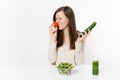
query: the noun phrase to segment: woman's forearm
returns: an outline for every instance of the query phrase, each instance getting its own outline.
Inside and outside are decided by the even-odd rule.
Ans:
[[[48,59],[50,63],[54,64],[56,62],[57,56],[56,47],[56,43],[54,42],[50,39],[48,47]]]
[[[76,46],[75,57],[74,55],[76,65],[79,65],[83,63],[84,61],[85,56],[84,53],[84,41],[80,42],[76,42]]]

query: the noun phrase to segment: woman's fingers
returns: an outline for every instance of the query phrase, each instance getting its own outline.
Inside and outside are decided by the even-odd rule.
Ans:
[[[52,23],[49,27],[49,31],[52,32]]]
[[[77,41],[81,41],[80,42],[84,40],[90,33],[90,30],[88,30],[88,32],[85,31],[80,34],[80,37],[78,37]]]
[[[52,26],[54,25],[52,24],[49,28],[50,33],[53,34],[57,32],[57,28]]]
[[[50,24],[49,30],[51,39],[55,42],[56,42],[57,32],[58,27],[57,29],[57,27],[53,27],[53,23],[51,26]]]
[[[88,33],[87,34],[89,35],[91,31],[88,29]]]

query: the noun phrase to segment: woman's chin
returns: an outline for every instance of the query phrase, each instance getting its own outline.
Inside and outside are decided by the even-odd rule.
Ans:
[[[59,27],[59,30],[62,30],[64,28]]]

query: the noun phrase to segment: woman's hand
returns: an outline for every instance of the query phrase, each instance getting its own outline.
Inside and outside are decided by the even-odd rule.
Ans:
[[[52,41],[56,42],[57,34],[57,29],[59,28],[55,27],[54,26],[52,23],[49,28],[50,36],[52,40]]]
[[[79,37],[77,39],[78,42],[80,42],[84,40],[90,33],[92,31],[88,30],[88,34],[85,30],[84,33],[86,34],[81,33]]]

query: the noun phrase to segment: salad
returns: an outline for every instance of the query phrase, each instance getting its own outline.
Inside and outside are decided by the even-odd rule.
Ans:
[[[74,65],[70,63],[66,62],[62,62],[57,66],[56,66],[59,73],[65,75],[70,75],[71,69],[74,68]]]

